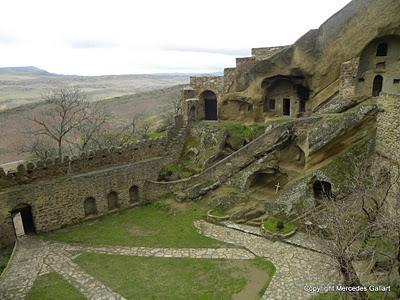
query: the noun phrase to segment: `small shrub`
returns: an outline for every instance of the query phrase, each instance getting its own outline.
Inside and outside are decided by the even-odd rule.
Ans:
[[[276,227],[278,231],[282,231],[284,228],[285,227],[283,222],[282,221],[278,221],[276,224]]]
[[[277,218],[271,217],[264,221],[263,225],[266,230],[272,233],[286,234],[291,232],[297,229],[297,228],[294,224],[288,223],[285,222]]]

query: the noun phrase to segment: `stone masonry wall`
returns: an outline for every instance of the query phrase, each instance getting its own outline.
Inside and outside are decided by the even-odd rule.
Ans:
[[[76,174],[90,171],[109,166],[140,161],[154,157],[162,156],[165,152],[166,147],[168,142],[166,138],[161,138],[152,140],[143,140],[138,143],[127,146],[126,147],[105,149],[83,153],[78,157],[64,157],[62,161],[58,158],[54,159],[49,159],[45,161],[29,162],[19,165],[16,172],[9,172],[7,175],[0,167],[0,189],[21,184],[25,184],[40,180],[53,178],[57,176],[62,176],[70,174]]]
[[[37,231],[47,231],[57,229],[69,224],[75,224],[85,220],[84,207],[84,200],[89,197],[95,197],[98,214],[94,217],[109,213],[107,201],[107,195],[114,190],[118,195],[120,209],[139,204],[130,202],[129,189],[133,186],[139,187],[139,203],[147,202],[148,198],[143,187],[145,180],[156,180],[161,167],[168,162],[168,158],[154,158],[152,159],[97,171],[71,176],[65,176],[53,180],[36,182],[31,184],[22,185],[0,191],[0,247],[10,244],[15,238],[10,211],[21,203],[31,205],[34,224]]]
[[[382,111],[378,114],[377,119],[376,149],[378,154],[391,160],[400,161],[400,156],[399,152],[400,146],[400,95],[385,94],[381,94],[378,99],[378,104]]]
[[[254,66],[255,66],[256,62],[255,57],[244,57],[240,58],[236,58],[236,68],[237,72],[242,72],[248,70]]]
[[[87,197],[95,197],[97,213],[89,217],[96,217],[109,213],[107,196],[112,192],[117,193],[119,203],[114,210],[125,208],[152,200],[144,188],[144,183],[148,180],[157,180],[161,168],[166,164],[175,162],[180,156],[188,130],[182,122],[182,118],[178,116],[175,120],[175,126],[170,129],[166,138],[155,140],[149,140],[120,149],[114,149],[110,151],[85,154],[78,158],[72,159],[67,158],[62,161],[51,160],[34,164],[20,165],[16,173],[1,174],[0,201],[0,247],[11,244],[15,239],[14,229],[12,221],[12,211],[21,205],[27,205],[31,207],[34,224],[37,231],[47,231],[57,229],[66,225],[78,223],[85,220],[84,202]],[[135,188],[132,196],[130,192],[131,187]],[[138,188],[138,198],[137,195],[136,188]]]
[[[288,47],[289,46],[278,46],[274,47],[268,47],[256,48],[252,48],[251,51],[252,56],[254,56],[256,60],[262,60],[267,59],[271,57],[277,53]]]
[[[356,95],[356,89],[357,75],[359,64],[359,57],[357,57],[353,59],[342,64],[339,85],[339,98],[342,99],[346,99],[348,100],[355,97]]]
[[[205,76],[203,77],[190,77],[190,85],[196,92],[196,96],[198,97],[203,91],[208,90],[212,91],[216,94],[218,99],[219,99],[223,92],[224,83],[223,80],[224,80],[223,76]]]
[[[228,93],[234,82],[236,77],[236,68],[225,68],[224,71],[224,88],[223,92],[226,93]]]

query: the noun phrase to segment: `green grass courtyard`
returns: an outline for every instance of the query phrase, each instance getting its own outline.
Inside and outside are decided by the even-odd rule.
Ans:
[[[143,257],[87,253],[80,253],[74,260],[84,271],[127,299],[260,299],[276,271],[272,263],[262,258],[250,259],[219,259],[203,258]],[[66,228],[44,235],[45,239],[69,243],[77,243],[90,245],[173,248],[231,248],[235,246],[200,235],[193,225],[193,221],[204,218],[207,208],[197,203],[188,203],[180,204],[168,199],[163,199],[155,203],[123,211],[119,214],[111,215],[87,222],[81,225]],[[67,281],[55,272],[38,277],[27,299],[81,299],[85,297]]]

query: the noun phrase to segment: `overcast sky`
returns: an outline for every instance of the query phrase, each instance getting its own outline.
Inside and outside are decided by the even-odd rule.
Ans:
[[[88,75],[148,73],[181,72],[209,72],[220,71],[225,67],[234,66],[235,57],[249,56],[251,47],[273,46],[291,44],[310,29],[316,28],[330,16],[347,4],[351,0],[195,0],[110,0],[106,1],[96,0],[1,0],[0,35],[0,67],[17,66],[36,66],[54,73]]]

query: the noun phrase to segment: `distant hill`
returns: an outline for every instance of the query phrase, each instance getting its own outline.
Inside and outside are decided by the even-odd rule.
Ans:
[[[11,67],[9,68],[0,68],[0,111],[17,107],[22,105],[35,103],[42,100],[44,95],[48,90],[68,86],[74,86],[80,88],[88,95],[89,99],[94,101],[109,98],[159,89],[181,84],[187,84],[189,81],[189,75],[163,74],[106,75],[97,76],[60,75],[51,73],[34,67]]]
[[[32,66],[27,66],[25,67],[0,67],[0,74],[23,74],[42,75],[51,75],[53,74],[45,70]]]
[[[168,87],[140,93],[125,95],[103,100],[101,101],[107,110],[113,114],[115,120],[118,124],[130,122],[134,116],[146,114],[148,116],[157,119],[161,112],[165,110],[172,101],[180,97],[181,90],[186,85],[175,85],[177,86]],[[0,112],[0,164],[29,158],[29,154],[25,152],[21,151],[22,145],[29,142],[33,137],[25,133],[32,123],[27,118],[33,114],[38,113],[47,109],[45,104],[39,102],[20,106]]]

